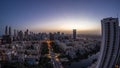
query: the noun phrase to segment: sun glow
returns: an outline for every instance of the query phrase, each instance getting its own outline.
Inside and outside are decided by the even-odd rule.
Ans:
[[[94,26],[94,25],[90,23],[93,21],[83,20],[77,20],[75,21],[66,21],[64,22],[68,22],[70,23],[65,23],[60,26],[60,29],[63,30],[69,30],[76,29],[80,31],[94,30],[96,30],[100,28],[98,26]]]
[[[51,20],[42,21],[45,22],[41,24],[39,21],[35,24],[33,25],[35,25],[33,29],[36,31],[48,31],[46,32],[51,31],[70,31],[74,29],[77,29],[77,31],[83,31],[83,32],[87,31],[85,32],[90,31],[95,31],[100,29],[100,28],[99,24],[97,27],[95,24],[96,23],[92,24],[90,23],[93,23],[93,21],[88,19],[89,20],[85,19],[81,19],[83,18],[78,19],[70,18],[64,18],[60,19],[62,18],[57,19],[53,18],[55,19],[49,19]]]

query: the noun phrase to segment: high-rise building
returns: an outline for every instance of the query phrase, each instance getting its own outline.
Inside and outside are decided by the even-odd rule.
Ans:
[[[14,31],[13,40],[16,41],[17,40],[17,36],[15,28]]]
[[[119,23],[118,18],[114,18],[110,17],[111,18],[103,18],[105,19],[101,20],[102,28],[102,41],[100,55],[98,59],[98,63],[96,67],[97,68],[114,68],[115,66],[116,61],[117,61],[119,50]]]
[[[117,67],[115,68],[120,68],[120,46],[119,48],[119,53],[117,61],[115,66]],[[119,28],[119,40],[120,38],[120,26]],[[119,46],[120,44],[120,39],[119,41]]]
[[[23,34],[23,33],[24,32],[20,31],[18,33],[18,39],[19,41],[23,41],[23,37],[24,39]]]
[[[5,29],[5,35],[8,35],[8,26],[6,26]]]
[[[73,29],[73,39],[76,39],[76,29]]]
[[[5,35],[2,36],[2,44],[11,44],[12,40],[11,35],[11,27],[9,27],[9,33],[8,30],[8,26],[6,26],[5,29]]]
[[[16,30],[14,28],[14,35],[16,38],[17,33],[16,35]]]
[[[11,27],[9,27],[9,34],[11,37]]]
[[[119,27],[119,37],[118,35],[119,39],[119,47],[118,48],[119,52],[118,52],[116,61],[115,68],[120,68],[120,25]],[[118,21],[119,21],[119,20],[118,19]]]
[[[5,28],[5,35],[11,35],[11,27],[7,28],[9,27],[7,25]]]
[[[24,33],[25,36],[24,37],[25,40],[28,40],[28,34],[29,30],[27,29]]]

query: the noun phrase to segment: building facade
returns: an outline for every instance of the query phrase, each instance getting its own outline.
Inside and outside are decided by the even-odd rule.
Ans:
[[[73,39],[76,39],[76,29],[73,29]]]
[[[11,44],[12,42],[11,32],[11,28],[10,26],[8,31],[8,26],[6,26],[5,29],[5,33],[2,37],[1,44]]]
[[[116,63],[115,68],[120,68],[120,47],[119,47],[119,51],[118,58]],[[119,27],[119,33],[120,33],[120,25]],[[120,40],[119,41],[119,45],[120,45]],[[119,38],[120,38],[120,34],[119,34]]]
[[[98,68],[114,68],[118,57],[119,49],[119,23],[118,18],[114,18],[110,17],[111,18],[103,18],[105,19],[101,20],[102,28],[102,41],[100,55],[97,66],[95,67]]]

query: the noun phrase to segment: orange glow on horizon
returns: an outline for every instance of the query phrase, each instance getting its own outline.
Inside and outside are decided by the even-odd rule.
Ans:
[[[93,23],[93,20],[85,19],[81,18],[75,19],[77,18],[73,19],[75,18],[68,18],[70,17],[65,18],[59,17],[61,18],[55,18],[48,20],[43,21],[41,22],[45,22],[41,24],[40,21],[37,21],[36,25],[35,23],[34,26],[31,27],[31,30],[37,32],[55,32],[60,31],[61,32],[72,33],[73,28],[74,29],[77,29],[77,32],[80,33],[91,33],[89,32],[95,33],[93,32],[98,33],[96,32],[101,33],[99,32],[101,28],[99,24],[96,25],[94,22],[94,24],[90,24]]]

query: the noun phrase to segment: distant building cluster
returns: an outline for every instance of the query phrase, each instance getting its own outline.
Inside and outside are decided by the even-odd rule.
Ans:
[[[80,39],[78,36],[79,39],[76,40],[72,39],[66,39],[59,41],[61,40],[56,40],[56,42],[59,46],[65,53],[65,54],[70,56],[72,58],[76,58],[76,53],[78,52],[82,55],[87,53],[88,51],[88,53],[93,51],[91,50],[94,50],[100,47],[100,45],[98,44],[102,43],[98,40],[92,39]]]
[[[61,41],[67,39],[71,39],[73,38],[69,35],[65,35],[65,34],[60,32],[48,33],[49,34],[45,33],[36,33],[30,32],[27,28],[27,30],[23,32],[22,30],[18,31],[19,30],[13,30],[13,34],[12,31],[11,27],[6,26],[5,28],[5,32],[3,36],[0,39],[0,61],[4,61],[17,62],[26,62],[30,64],[34,64],[38,63],[39,60],[41,55],[41,42],[44,40],[50,39],[51,40],[59,40]]]
[[[67,37],[69,36],[65,36],[65,34],[60,32],[57,32],[51,33],[52,32],[48,33],[44,33],[46,32],[41,33],[43,32],[37,33],[32,32],[27,29],[26,31],[19,30],[15,30],[15,29],[12,31],[10,26],[8,30],[8,26],[5,27],[5,32],[1,38],[0,39],[0,44],[11,44],[13,40],[14,41],[32,41],[37,40],[35,41],[39,40],[43,40],[47,39],[54,40],[56,39],[61,40],[67,38],[71,38],[71,36]]]
[[[30,42],[32,41],[26,41],[22,42],[15,42],[11,44],[1,45],[0,46],[0,61],[16,62],[25,62],[31,64],[38,64],[39,58],[40,60],[41,52],[40,54],[41,50],[41,47],[40,42],[36,41]]]
[[[77,35],[77,30],[75,29],[73,29],[73,33],[72,35],[68,34],[60,33],[62,32],[46,33],[36,33],[30,32],[27,28],[27,30],[23,32],[21,29],[20,31],[16,30],[15,29],[13,34],[12,31],[11,27],[6,26],[5,28],[5,32],[3,36],[1,37],[0,38],[0,61],[4,61],[19,62],[26,62],[30,64],[36,64],[40,63],[38,62],[40,58],[41,54],[41,42],[48,39],[55,42],[60,49],[61,49],[63,53],[73,59],[77,57],[77,55],[81,56],[83,55],[87,55],[87,57],[94,53],[98,52],[99,50],[100,49],[100,54],[97,62],[96,62],[91,66],[88,68],[120,68],[120,31],[119,22],[118,18],[114,18],[110,17],[111,18],[103,18],[105,19],[101,20],[102,28],[102,41],[96,36],[95,37],[87,38]],[[101,49],[98,47],[100,47],[100,43],[101,44]],[[102,42],[102,45],[101,43]]]
[[[7,25],[5,28],[5,33],[2,37],[1,40],[1,44],[10,43],[8,44],[12,43],[11,31],[11,27],[7,28],[9,27]]]

